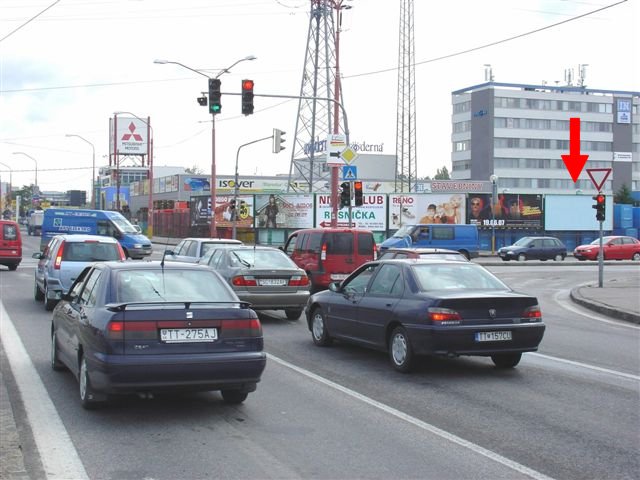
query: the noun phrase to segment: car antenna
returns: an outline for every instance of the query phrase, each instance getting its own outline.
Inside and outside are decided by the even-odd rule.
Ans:
[[[169,237],[167,237],[165,247],[160,264],[162,269],[164,269],[164,265],[166,253],[168,248],[169,241]]]

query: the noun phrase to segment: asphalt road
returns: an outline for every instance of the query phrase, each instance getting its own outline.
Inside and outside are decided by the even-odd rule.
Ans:
[[[538,295],[548,328],[538,353],[526,354],[516,370],[496,370],[490,360],[482,358],[424,359],[414,374],[402,375],[392,370],[384,354],[338,343],[328,348],[314,347],[303,319],[291,323],[279,311],[261,314],[269,360],[262,383],[241,407],[226,406],[217,393],[159,397],[153,400],[126,397],[95,413],[82,410],[77,397],[77,383],[69,373],[54,373],[49,366],[49,313],[33,299],[33,271],[28,261],[16,272],[0,271],[0,293],[6,309],[89,478],[103,479],[236,478],[498,478],[617,479],[638,478],[640,438],[640,327],[612,320],[579,308],[568,299],[569,290],[597,272],[597,266],[495,266],[488,267],[515,288]],[[32,478],[40,478],[44,470],[36,452],[37,435],[23,430],[25,460]],[[638,266],[612,266],[624,275]]]

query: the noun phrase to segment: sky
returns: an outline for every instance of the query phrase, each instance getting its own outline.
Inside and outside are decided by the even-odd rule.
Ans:
[[[210,113],[195,100],[208,89],[206,77],[175,64],[155,65],[155,59],[167,59],[213,77],[240,59],[252,55],[257,59],[241,62],[222,76],[222,113],[216,116],[216,162],[218,175],[233,175],[237,154],[240,176],[288,174],[298,105],[296,100],[256,97],[254,115],[242,116],[239,95],[223,95],[227,92],[240,92],[241,79],[253,79],[255,94],[299,95],[309,28],[310,0],[0,0],[0,161],[11,168],[13,185],[33,184],[37,162],[39,188],[44,191],[90,190],[92,171],[92,143],[97,167],[107,164],[109,123],[115,112],[130,112],[142,118],[150,117],[154,138],[154,165],[194,168],[210,173],[212,153]],[[451,92],[485,82],[485,64],[490,64],[495,82],[564,85],[565,71],[587,63],[585,82],[587,88],[640,91],[640,0],[448,0],[444,2],[414,1],[417,176],[432,176],[445,165],[451,171]],[[398,45],[400,0],[341,0],[351,9],[345,10],[340,37],[340,63],[344,103],[352,139],[383,145],[383,154],[395,155],[396,129]],[[238,152],[238,146],[272,134],[273,127],[286,131],[286,150],[273,155],[270,142],[259,142]],[[0,164],[0,177],[6,182],[7,169]],[[576,18],[609,5],[615,5],[588,16]]]

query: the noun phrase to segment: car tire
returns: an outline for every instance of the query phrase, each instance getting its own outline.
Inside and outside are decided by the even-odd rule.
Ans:
[[[523,353],[508,353],[506,354],[497,354],[490,356],[493,362],[497,368],[506,369],[515,367],[520,361]]]
[[[503,261],[505,262],[510,260],[509,258],[503,257],[502,256],[502,261]]]
[[[301,309],[285,309],[285,314],[288,320],[299,320],[303,310]]]
[[[87,364],[84,355],[80,358],[79,385],[79,393],[81,404],[84,409],[91,410],[96,408],[99,403],[96,399],[96,393],[93,389],[88,371]]]
[[[328,346],[332,343],[332,339],[327,329],[326,324],[326,319],[324,314],[321,308],[317,307],[312,311],[311,318],[311,328],[312,338],[315,345],[322,346]]]
[[[388,348],[389,358],[393,367],[398,371],[404,373],[410,372],[413,366],[413,359],[414,355],[408,335],[404,327],[399,326],[394,329],[389,339]]]
[[[44,297],[44,295],[43,293],[38,286],[36,282],[34,282],[34,299],[37,301],[43,301]]]
[[[640,252],[637,252],[633,254],[631,260],[636,261],[640,261]]]
[[[558,254],[554,256],[554,261],[558,262],[560,261],[564,261],[564,257],[565,258],[562,254]]]
[[[45,289],[43,298],[45,310],[48,311],[52,311],[54,308],[57,302],[56,300],[50,300],[48,297],[48,286],[49,285],[45,284]]]
[[[10,271],[16,271],[18,267],[18,265],[16,264],[10,264],[12,265],[8,265],[9,272]]]
[[[239,404],[245,401],[248,396],[248,392],[243,392],[239,390],[221,390],[221,394],[225,403],[230,404]]]
[[[51,368],[55,371],[60,371],[64,370],[64,365],[59,359],[57,343],[57,334],[55,330],[54,330],[51,337]]]
[[[527,260],[526,255],[521,253],[521,254],[518,255],[518,261],[522,262]]]

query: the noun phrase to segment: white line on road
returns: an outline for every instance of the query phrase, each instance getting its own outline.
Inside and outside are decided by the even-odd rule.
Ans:
[[[523,474],[538,480],[551,480],[551,478],[537,471],[527,467],[471,442],[461,438],[389,406],[329,380],[300,367],[292,364],[271,354],[267,354],[268,358],[307,377],[334,389],[407,422],[415,426],[463,447]]]
[[[531,352],[526,354],[546,359],[579,367],[595,371],[625,378],[637,381],[640,381],[640,376],[636,375],[608,369],[600,367],[566,359],[550,356],[543,354],[535,352]]]
[[[22,397],[27,415],[44,469],[48,479],[66,479],[83,480],[89,478],[68,433],[57,412],[2,302],[0,302],[0,337],[7,355],[9,363]]]
[[[569,290],[560,290],[554,294],[554,300],[564,308],[573,312],[574,313],[587,317],[600,322],[625,328],[636,330],[640,329],[640,325],[631,324],[622,320],[610,320],[588,312],[584,307],[580,308],[574,306],[573,302],[569,297]],[[586,283],[581,285],[588,285]]]

